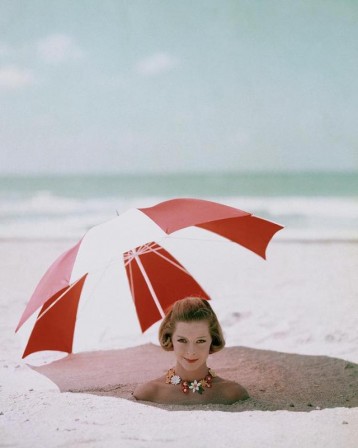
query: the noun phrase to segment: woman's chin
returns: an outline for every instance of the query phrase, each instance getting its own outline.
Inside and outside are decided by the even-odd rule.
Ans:
[[[178,361],[182,368],[186,370],[187,371],[192,372],[200,369],[207,365],[206,364],[206,363],[199,360],[199,359],[194,362],[193,361],[189,361],[184,358],[183,360]]]

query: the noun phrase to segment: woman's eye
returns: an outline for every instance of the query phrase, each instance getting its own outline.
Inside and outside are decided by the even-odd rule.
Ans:
[[[186,339],[179,339],[178,342],[183,343],[187,342],[184,340]]]
[[[206,340],[202,340],[204,339],[196,341],[201,344],[206,342]]]

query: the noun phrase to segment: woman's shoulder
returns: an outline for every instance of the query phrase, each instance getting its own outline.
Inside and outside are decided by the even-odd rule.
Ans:
[[[135,389],[134,390],[133,395],[137,400],[144,401],[156,401],[158,394],[162,387],[162,383],[159,379],[155,379],[145,383],[137,385]]]
[[[197,404],[200,402],[205,403],[232,404],[238,401],[247,399],[249,396],[245,388],[236,382],[217,377],[214,379],[213,386],[210,390],[205,390],[205,394],[198,396],[190,394],[188,395],[183,394],[177,388],[169,387],[165,382],[165,377],[161,377],[142,384],[137,385],[133,393],[134,398],[140,401],[144,401],[160,403],[179,404]],[[198,400],[200,396],[203,400]]]
[[[245,400],[249,398],[249,395],[245,388],[238,383],[233,381],[220,378],[218,382],[218,387],[220,390],[220,394],[227,402],[232,403],[242,400]]]

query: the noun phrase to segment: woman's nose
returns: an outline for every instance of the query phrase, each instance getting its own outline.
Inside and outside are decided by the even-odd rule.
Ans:
[[[195,346],[190,344],[189,344],[187,348],[187,351],[188,355],[195,355],[196,353]]]

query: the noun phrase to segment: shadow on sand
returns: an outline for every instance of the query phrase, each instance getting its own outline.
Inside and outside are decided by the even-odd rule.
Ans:
[[[319,409],[338,407],[358,407],[358,365],[340,359],[323,356],[310,356],[239,347],[229,347],[214,355],[210,356],[208,364],[222,377],[236,381],[244,386],[250,394],[250,399],[230,405],[193,405],[187,406],[150,404],[154,406],[168,410],[217,410],[235,412],[253,410],[268,410],[309,411]],[[161,376],[174,364],[173,354],[164,351],[151,343],[133,348],[72,354],[60,360],[41,366],[28,366],[48,378],[58,386],[61,392],[89,393],[97,395],[118,397],[133,401],[132,392],[136,384]]]

